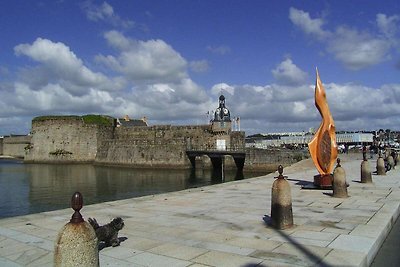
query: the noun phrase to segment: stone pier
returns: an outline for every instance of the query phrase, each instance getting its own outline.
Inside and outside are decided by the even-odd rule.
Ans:
[[[108,247],[100,250],[100,266],[256,266],[369,266],[400,212],[400,169],[391,170],[386,176],[373,175],[373,184],[359,183],[360,161],[362,157],[361,153],[341,156],[341,165],[345,169],[348,183],[348,198],[331,198],[329,190],[305,190],[300,187],[312,181],[315,170],[312,160],[305,160],[284,169],[291,187],[294,226],[286,230],[277,230],[267,225],[263,220],[271,205],[271,187],[276,173],[260,177],[176,192],[85,206],[82,211],[85,216],[94,217],[100,223],[105,223],[116,217],[123,217],[126,226],[119,232],[119,237],[123,238],[120,247]],[[52,266],[53,261],[54,242],[59,230],[71,216],[70,208],[64,210],[60,210],[0,220],[0,266]],[[376,161],[371,160],[371,166],[375,167]]]

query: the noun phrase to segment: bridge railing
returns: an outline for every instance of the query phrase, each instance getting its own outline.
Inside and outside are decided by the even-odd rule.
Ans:
[[[198,145],[194,146],[189,146],[188,144],[187,149],[187,151],[216,151],[235,152],[243,152],[245,151],[245,147],[243,146],[234,146],[222,148],[220,148],[216,146]]]

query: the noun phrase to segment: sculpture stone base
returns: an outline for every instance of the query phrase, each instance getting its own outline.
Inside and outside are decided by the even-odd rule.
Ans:
[[[314,185],[322,189],[331,189],[332,187],[333,176],[332,174],[328,174],[324,175],[319,174],[314,176]]]

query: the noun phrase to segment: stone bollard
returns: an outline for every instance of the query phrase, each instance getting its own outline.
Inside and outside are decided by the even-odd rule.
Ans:
[[[386,175],[385,165],[384,160],[382,157],[381,151],[380,153],[379,151],[379,156],[377,160],[377,165],[376,167],[377,171],[377,175]]]
[[[394,151],[393,156],[395,164],[395,169],[397,167],[399,159],[399,155],[396,151],[395,153]]]
[[[346,198],[348,197],[347,188],[346,178],[346,174],[344,170],[341,166],[340,164],[340,160],[338,157],[337,161],[337,165],[333,173],[333,181],[332,185],[333,191],[333,197],[342,198]]]
[[[387,159],[389,167],[388,169],[390,170],[394,170],[395,164],[395,163],[394,159],[392,155],[389,155]]]
[[[99,266],[99,259],[98,244],[96,234],[92,226],[87,222],[85,222],[82,216],[79,212],[83,205],[83,199],[81,193],[77,192],[72,196],[71,203],[72,208],[75,211],[69,223],[66,224],[61,230],[58,235],[55,248],[54,263],[55,266]]]
[[[366,152],[366,148],[364,145],[363,150],[363,160],[361,164],[361,183],[372,183],[372,174],[370,169],[370,165],[367,159]]]
[[[271,214],[271,224],[274,228],[281,229],[285,229],[289,228],[293,226],[293,220],[292,205],[290,184],[286,180],[284,176],[282,175],[283,171],[283,166],[279,164],[278,171],[279,175],[272,185]]]

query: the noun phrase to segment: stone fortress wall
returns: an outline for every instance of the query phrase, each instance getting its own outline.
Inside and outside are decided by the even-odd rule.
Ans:
[[[3,155],[18,158],[24,158],[26,149],[29,148],[31,141],[31,136],[28,135],[24,136],[17,136],[11,135],[13,136],[5,136],[4,138],[0,139],[0,155]]]
[[[276,171],[279,165],[287,166],[295,163],[302,160],[310,157],[308,150],[293,150],[281,148],[277,147],[278,148],[259,149],[261,148],[246,148],[246,158],[245,162],[244,169],[250,171],[256,171],[263,170],[272,171]]]
[[[186,150],[194,148],[198,149],[203,148],[211,149],[215,147],[216,140],[219,138],[227,138],[230,143],[239,143],[237,135],[226,135],[222,137],[213,133],[211,129],[211,125],[184,126],[158,125],[156,126],[149,126],[131,127],[127,128],[121,127],[115,128],[114,134],[114,138],[103,142],[99,147],[98,153],[95,162],[105,164],[120,164],[138,167],[149,167],[190,168],[191,164],[186,154]],[[242,133],[241,138],[244,142],[244,133]]]
[[[85,162],[104,165],[124,165],[132,167],[149,168],[191,168],[191,164],[186,154],[187,149],[199,150],[216,149],[217,140],[225,139],[228,150],[244,150],[245,135],[244,131],[214,131],[212,125],[184,126],[159,125],[155,126],[117,127],[111,123],[107,125],[102,125],[86,123],[79,117],[52,117],[48,119],[32,120],[31,143],[24,143],[23,148],[19,147],[19,154],[25,154],[25,162],[48,163],[80,163]],[[251,148],[246,148],[245,170],[275,170],[279,164],[288,165],[300,160],[305,157],[299,152],[278,149],[270,150]],[[231,156],[226,156],[225,168],[235,168],[235,164]],[[209,158],[201,157],[206,162],[195,166],[210,168]]]
[[[99,143],[105,140],[112,139],[114,127],[95,124],[90,124],[86,123],[79,117],[64,118],[62,117],[54,117],[52,118],[32,121],[32,128],[31,132],[32,136],[31,144],[29,148],[26,152],[25,159],[26,162],[77,162],[93,162],[96,157]]]
[[[32,141],[26,150],[25,161],[41,163],[50,162],[54,163],[61,162],[87,162],[106,165],[128,165],[133,167],[186,168],[190,168],[191,164],[186,154],[186,149],[213,149],[218,139],[225,139],[227,145],[244,148],[244,132],[219,133],[212,132],[212,125],[186,126],[159,125],[155,126],[120,127],[91,124],[86,123],[78,117],[66,118],[51,117],[53,118],[32,121]]]

